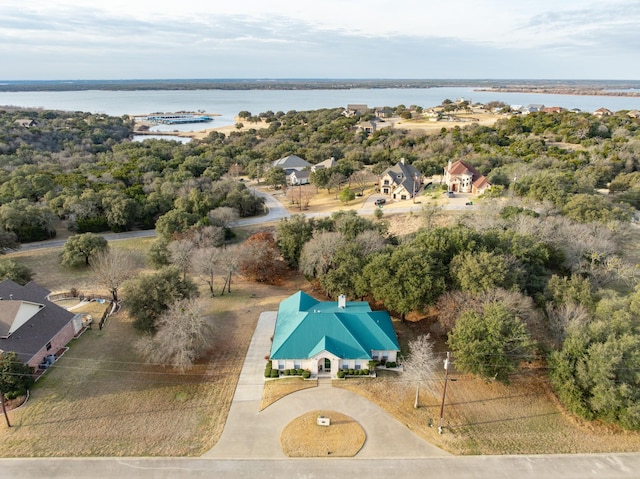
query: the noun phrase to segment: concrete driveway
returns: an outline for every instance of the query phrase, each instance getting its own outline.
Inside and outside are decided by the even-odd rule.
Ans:
[[[295,418],[312,410],[334,410],[354,418],[364,429],[367,437],[364,445],[358,454],[357,458],[417,458],[449,456],[447,452],[435,447],[417,436],[378,406],[352,392],[331,386],[330,380],[321,380],[318,387],[296,392],[281,399],[262,411],[258,412],[262,395],[265,358],[270,350],[270,339],[274,330],[277,312],[263,312],[260,317],[246,357],[222,436],[217,445],[201,457],[205,458],[237,459],[282,459],[286,457],[280,447],[280,435],[285,426]]]

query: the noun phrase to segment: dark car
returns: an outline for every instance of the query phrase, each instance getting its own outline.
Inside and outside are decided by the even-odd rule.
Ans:
[[[375,200],[375,205],[381,205],[386,203],[386,199],[383,198],[379,198]]]
[[[453,191],[447,191],[446,194],[449,198],[453,198],[455,195]]]

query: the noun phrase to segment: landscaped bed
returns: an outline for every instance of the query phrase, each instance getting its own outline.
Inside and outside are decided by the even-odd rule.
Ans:
[[[320,410],[309,412],[291,421],[282,431],[280,441],[283,452],[290,457],[354,457],[362,447],[366,439],[365,430],[352,418],[335,411]],[[324,425],[318,425],[318,418],[324,419]]]

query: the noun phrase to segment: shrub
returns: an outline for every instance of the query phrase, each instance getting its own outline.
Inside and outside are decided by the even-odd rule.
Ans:
[[[291,375],[291,369],[285,369],[284,371],[284,375],[289,376]]]
[[[271,377],[272,369],[270,368],[266,368],[264,371],[264,376],[265,378],[269,378]]]
[[[307,370],[305,370],[304,372],[303,370],[302,376],[304,379],[308,379],[311,375],[311,372]]]
[[[272,363],[271,361],[267,361],[266,365],[265,366],[266,369],[272,369]]]
[[[354,375],[354,369],[349,369],[348,371],[348,375],[350,375],[350,376]]]
[[[279,376],[279,370],[275,369],[272,369],[270,372],[270,377],[273,378],[278,378]]]
[[[296,370],[296,374],[299,375],[303,375],[304,371],[304,369],[300,368]]]
[[[337,376],[340,380],[341,379],[345,377],[345,372],[342,370],[341,370],[337,372]]]
[[[380,364],[379,361],[375,360],[370,360],[368,364],[369,364],[369,369],[374,369]]]
[[[362,370],[365,372],[363,374],[365,375],[369,375],[370,373],[370,371],[371,370],[367,369]]]
[[[395,368],[396,366],[396,362],[386,362],[386,367],[389,368]]]

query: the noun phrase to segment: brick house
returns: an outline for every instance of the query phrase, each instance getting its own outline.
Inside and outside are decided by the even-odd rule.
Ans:
[[[481,194],[490,188],[491,184],[485,176],[480,173],[472,166],[462,160],[458,160],[453,164],[450,160],[444,170],[444,181],[447,185],[448,191],[453,192]]]
[[[50,291],[32,282],[22,286],[6,278],[0,285],[0,351],[15,352],[24,363],[36,368],[47,355],[54,354],[66,346],[71,339],[82,329],[82,315],[70,312],[47,299]]]
[[[404,200],[413,198],[419,191],[421,187],[423,179],[421,172],[416,168],[409,164],[405,163],[405,159],[401,159],[397,164],[385,170],[379,179],[379,189],[381,193],[391,197],[393,199]]]

